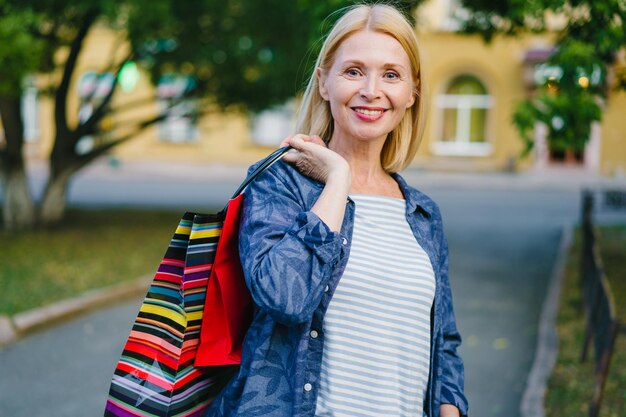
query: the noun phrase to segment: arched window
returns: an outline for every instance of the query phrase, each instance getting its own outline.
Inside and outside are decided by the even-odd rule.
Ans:
[[[440,118],[440,126],[437,139],[434,143],[433,150],[435,154],[469,156],[485,156],[491,152],[491,145],[487,139],[486,134],[489,109],[492,105],[493,100],[482,83],[474,76],[462,75],[453,79],[444,94],[439,95],[436,100]]]

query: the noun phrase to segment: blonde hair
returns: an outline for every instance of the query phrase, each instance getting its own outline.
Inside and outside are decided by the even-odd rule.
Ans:
[[[389,173],[397,172],[407,167],[414,158],[422,138],[425,120],[425,98],[418,44],[414,28],[402,14],[392,6],[381,4],[357,5],[347,8],[347,12],[336,22],[325,39],[315,65],[314,71],[310,78],[301,103],[297,122],[296,131],[313,135],[319,135],[327,144],[333,133],[333,120],[329,103],[321,97],[319,90],[319,82],[315,72],[318,67],[325,72],[332,66],[335,53],[342,42],[354,33],[365,29],[390,35],[398,41],[406,52],[410,61],[416,99],[414,105],[408,109],[397,127],[388,136],[381,152],[381,163],[384,170]]]

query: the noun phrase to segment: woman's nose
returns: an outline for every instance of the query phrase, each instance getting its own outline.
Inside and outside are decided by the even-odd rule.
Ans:
[[[360,94],[364,99],[371,100],[378,98],[380,95],[378,81],[376,77],[366,77],[363,79],[363,83],[360,90]]]

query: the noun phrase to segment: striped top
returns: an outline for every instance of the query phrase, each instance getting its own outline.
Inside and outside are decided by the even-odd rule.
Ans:
[[[324,340],[321,379],[316,411],[317,417],[366,416],[423,416],[423,404],[428,380],[430,351],[430,315],[435,289],[434,272],[428,256],[417,242],[406,219],[405,199],[358,194],[350,196],[356,207],[350,256],[344,273],[333,295],[323,322]]]

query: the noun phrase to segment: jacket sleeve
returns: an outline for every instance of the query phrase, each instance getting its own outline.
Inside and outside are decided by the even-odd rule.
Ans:
[[[265,172],[245,190],[240,229],[239,249],[245,279],[255,304],[261,309],[266,311],[278,322],[289,325],[303,323],[310,319],[315,309],[320,303],[324,288],[331,275],[332,267],[340,253],[340,242],[339,233],[331,231],[325,223],[315,214],[305,208],[304,198],[299,192],[293,180],[288,180],[281,171],[274,166]]]
[[[461,416],[466,417],[468,413],[468,402],[464,393],[464,367],[462,359],[458,354],[457,350],[461,343],[461,336],[457,329],[448,274],[448,246],[446,238],[442,236],[440,269],[441,268],[442,323],[443,343],[443,355],[441,363],[441,393],[440,404],[451,404],[455,406],[460,410]]]

